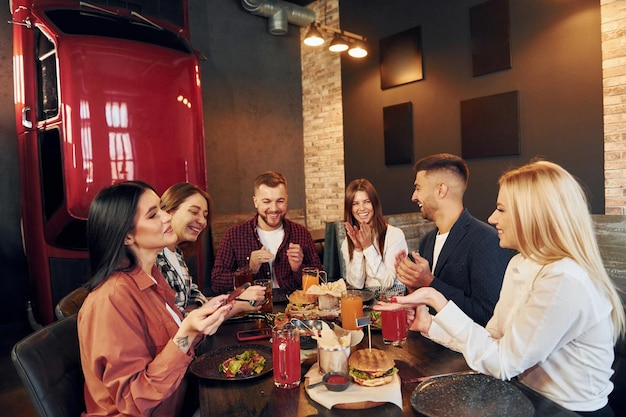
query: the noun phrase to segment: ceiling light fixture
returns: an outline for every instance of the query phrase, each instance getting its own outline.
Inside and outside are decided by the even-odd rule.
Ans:
[[[334,52],[343,52],[349,49],[349,46],[347,42],[341,35],[337,34],[335,34],[329,46],[329,51]]]
[[[322,35],[318,29],[315,23],[311,23],[310,27],[303,41],[305,45],[312,46],[319,46],[324,43],[324,39]]]
[[[309,46],[321,46],[324,42],[322,33],[333,34],[333,39],[330,44],[328,49],[333,52],[342,52],[348,50],[349,55],[355,58],[364,58],[368,53],[364,45],[366,38],[360,35],[322,24],[313,22],[311,25],[304,39],[304,43]],[[311,37],[312,33],[317,35],[317,37]],[[313,38],[316,41],[312,42]]]
[[[366,57],[368,53],[361,42],[359,41],[358,41],[349,49],[348,54],[351,56],[355,58],[362,58]]]

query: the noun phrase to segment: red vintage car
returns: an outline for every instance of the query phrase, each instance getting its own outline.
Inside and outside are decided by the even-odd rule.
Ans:
[[[136,0],[129,2],[62,0],[13,0],[10,4],[13,22],[15,102],[21,177],[21,203],[24,246],[28,264],[35,309],[41,322],[51,323],[55,305],[62,297],[85,281],[88,275],[85,229],[86,218],[91,200],[101,188],[123,180],[141,180],[153,185],[159,194],[175,182],[188,181],[206,189],[205,149],[199,63],[196,54],[190,45],[187,17],[187,2],[179,0]]]

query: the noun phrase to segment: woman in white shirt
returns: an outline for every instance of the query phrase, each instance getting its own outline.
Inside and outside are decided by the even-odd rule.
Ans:
[[[156,263],[169,284],[176,291],[176,302],[183,316],[189,311],[202,305],[208,301],[191,277],[185,258],[195,253],[198,240],[205,230],[211,219],[211,200],[209,194],[197,186],[186,182],[171,185],[161,196],[161,209],[171,215],[171,225],[178,238],[176,242],[166,247],[158,253]],[[264,287],[258,286],[251,286],[239,298],[245,300],[257,301],[258,306],[253,306],[251,302],[237,301],[229,313],[229,317],[245,311],[259,310],[264,299],[265,291]]]
[[[611,381],[614,343],[624,333],[625,319],[621,300],[602,263],[585,195],[577,181],[559,165],[545,161],[538,161],[507,172],[501,177],[496,209],[489,219],[498,231],[501,247],[516,249],[520,253],[513,257],[506,270],[500,297],[491,319],[484,328],[472,322],[457,306],[431,287],[421,288],[405,297],[397,297],[396,302],[418,306],[412,327],[431,339],[462,353],[472,369],[506,380],[516,377],[523,383],[566,408],[587,416],[612,416],[613,412],[608,404],[608,394],[614,389]],[[432,307],[438,313],[430,315],[426,306]],[[393,308],[389,303],[376,309]]]
[[[396,278],[395,265],[395,255],[401,251],[407,252],[407,243],[402,230],[387,223],[383,216],[381,203],[377,192],[373,185],[366,179],[356,179],[348,185],[345,192],[344,219],[347,236],[341,247],[341,251],[346,267],[346,280],[349,285],[356,288],[370,288],[384,290],[392,288],[404,294],[405,288]]]

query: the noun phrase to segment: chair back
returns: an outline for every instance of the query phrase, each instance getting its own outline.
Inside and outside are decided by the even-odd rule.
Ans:
[[[59,320],[72,315],[77,314],[89,292],[87,288],[83,287],[79,287],[68,294],[59,301],[55,308],[55,315]]]
[[[16,343],[11,352],[12,361],[33,405],[38,417],[78,417],[85,410],[84,393],[84,379],[81,366],[77,326],[77,316],[73,315],[51,324],[39,330]]]

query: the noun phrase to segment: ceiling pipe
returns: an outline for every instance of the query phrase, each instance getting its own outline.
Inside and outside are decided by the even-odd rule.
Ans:
[[[287,33],[289,23],[302,27],[308,26],[316,20],[316,12],[305,7],[279,0],[242,0],[242,4],[243,8],[253,14],[268,17],[269,32],[274,35],[283,35]]]

